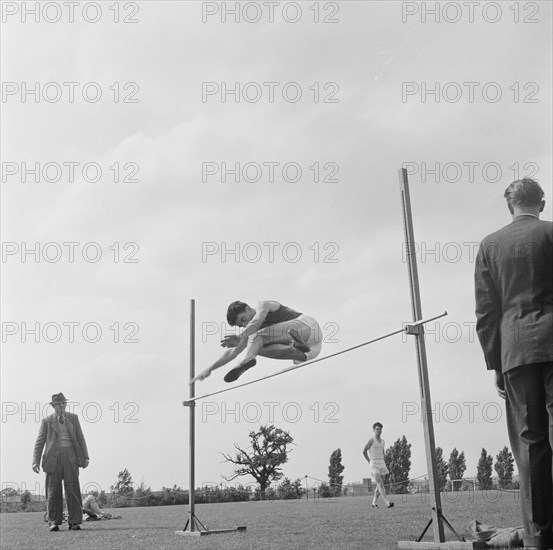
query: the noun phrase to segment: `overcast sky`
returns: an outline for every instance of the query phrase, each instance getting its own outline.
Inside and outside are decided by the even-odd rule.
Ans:
[[[92,461],[81,474],[82,484],[108,491],[122,468],[153,489],[174,485],[188,487],[188,411],[181,402],[188,397],[189,303],[196,299],[196,371],[202,370],[218,357],[228,303],[240,299],[254,306],[261,300],[275,300],[317,318],[324,332],[323,356],[398,329],[412,319],[397,170],[405,165],[409,173],[423,312],[427,318],[448,311],[448,316],[427,325],[427,348],[436,440],[447,458],[454,447],[466,454],[468,476],[474,475],[482,446],[494,457],[508,441],[503,403],[497,396],[474,332],[473,270],[477,244],[487,234],[511,222],[502,194],[515,178],[531,174],[543,184],[548,202],[542,218],[551,220],[551,4],[547,2],[473,3],[452,2],[438,16],[428,11],[435,4],[394,1],[242,3],[233,15],[235,2],[120,2],[118,12],[105,3],[72,12],[59,1],[32,15],[20,3],[4,2],[2,37],[2,429],[1,482],[36,491],[45,480],[31,471],[32,452],[40,421],[54,393],[63,392],[80,418]],[[341,447],[346,484],[370,476],[361,452],[376,420],[382,422],[387,445],[405,434],[412,447],[412,477],[427,474],[415,347],[413,338],[399,335],[279,377],[199,402],[197,409],[197,485],[219,483],[232,471],[219,454],[232,452],[234,443],[247,446],[249,432],[268,422],[290,432],[295,441],[284,475],[326,480],[331,452]],[[286,367],[290,363],[262,358],[241,380],[248,381]],[[223,388],[225,367],[195,386],[197,395]]]

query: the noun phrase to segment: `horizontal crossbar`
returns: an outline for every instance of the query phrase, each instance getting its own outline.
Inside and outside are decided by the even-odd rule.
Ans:
[[[447,310],[445,312],[437,316],[407,324],[403,328],[372,339],[356,345],[319,358],[293,365],[282,370],[257,379],[228,387],[222,389],[208,394],[191,398],[187,400],[183,401],[183,406],[190,406],[199,400],[253,384],[309,365],[318,362],[325,360],[359,348],[400,333],[404,333],[416,335],[417,331],[414,328],[447,315]]]

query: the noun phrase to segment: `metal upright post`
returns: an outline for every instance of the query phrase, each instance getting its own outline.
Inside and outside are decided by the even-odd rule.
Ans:
[[[199,520],[195,514],[195,404],[194,401],[189,410],[189,506],[188,519],[184,529],[175,533],[179,534],[197,536],[210,533],[207,529]],[[189,381],[195,377],[195,299],[190,299],[190,335],[189,344],[190,348],[189,353]],[[194,398],[195,394],[195,390],[194,383],[188,385],[190,398]]]
[[[189,406],[189,509],[187,522],[183,530],[174,532],[179,535],[198,536],[209,535],[219,533],[238,532],[242,532],[246,530],[246,526],[241,526],[230,529],[220,529],[210,530],[195,516],[195,405],[195,383],[189,384],[189,399],[191,400]],[[195,376],[195,299],[190,299],[190,344],[189,367],[189,380],[193,380]]]
[[[195,403],[190,407],[189,416],[189,517],[188,522],[190,531],[195,532]],[[195,299],[190,299],[190,343],[189,358],[190,380],[195,377]],[[195,383],[189,385],[190,398],[195,397]]]
[[[432,521],[434,525],[434,542],[445,542],[442,518],[442,513],[439,482],[436,466],[435,440],[432,416],[432,407],[430,394],[424,333],[424,327],[421,323],[414,332],[416,340],[416,346],[421,402],[421,409],[424,415],[423,422],[428,474],[431,491],[432,511]],[[418,276],[415,244],[408,181],[407,169],[401,168],[400,173],[400,183],[405,236],[406,253],[408,264],[413,321],[422,320],[422,311]]]

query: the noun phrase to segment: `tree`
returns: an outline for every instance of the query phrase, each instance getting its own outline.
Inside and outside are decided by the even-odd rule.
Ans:
[[[406,493],[409,480],[409,476],[411,464],[411,444],[408,443],[404,434],[401,439],[396,440],[394,444],[386,449],[385,456],[385,462],[389,472],[388,480],[391,485],[390,488],[390,493]]]
[[[492,473],[492,466],[493,460],[491,455],[488,455],[486,449],[482,448],[480,459],[479,458],[477,469],[477,480],[479,485],[481,489],[485,490],[493,488]]]
[[[223,457],[228,461],[238,466],[231,477],[225,479],[229,482],[239,476],[250,475],[259,483],[259,491],[264,495],[271,481],[277,481],[282,478],[283,474],[280,466],[288,462],[288,454],[292,451],[287,447],[294,442],[289,433],[272,425],[267,426],[261,426],[257,432],[251,431],[249,435],[251,442],[251,452],[242,449],[235,443],[236,453],[235,457],[222,453]]]
[[[133,498],[135,506],[151,506],[155,502],[155,498],[152,492],[150,487],[148,486],[142,481],[139,487],[134,491]]]
[[[330,461],[328,473],[330,490],[333,496],[340,496],[342,492],[343,476],[339,474],[341,474],[345,468],[342,464],[342,456],[341,449],[339,448],[333,452],[330,457]]]
[[[494,468],[498,475],[499,488],[508,488],[511,486],[514,469],[514,460],[512,455],[507,446],[503,448],[496,457],[496,461]]]
[[[162,487],[161,496],[159,499],[159,505],[177,505],[188,504],[189,500],[189,496],[181,487],[174,484],[173,488]],[[195,493],[202,493],[202,489],[198,488]],[[200,497],[195,500],[199,503]]]
[[[278,499],[286,499],[284,500],[292,499],[297,500],[301,498],[305,490],[302,487],[300,478],[297,478],[293,483],[289,478],[285,477],[283,481],[279,484],[276,491],[276,495]]]
[[[19,490],[9,486],[1,490],[0,493],[1,496],[4,497],[16,496],[21,494]]]
[[[455,481],[464,479],[462,478],[466,469],[466,462],[464,452],[459,453],[455,447],[450,455],[449,462],[449,475],[452,485],[452,487],[455,491]],[[461,484],[457,486],[458,488]]]
[[[129,471],[125,468],[124,470],[119,472],[116,484],[111,487],[112,492],[121,497],[128,498],[133,497],[134,491],[132,477]]]
[[[224,493],[223,498],[225,502],[231,502],[246,501],[250,500],[251,491],[250,488],[245,488],[240,484],[236,487],[230,487],[226,488],[223,492]]]
[[[329,485],[327,483],[323,482],[319,485],[319,486],[317,490],[318,495],[322,498],[330,498],[332,495],[331,489]]]
[[[30,491],[26,490],[21,494],[22,509],[25,510],[27,509],[27,505],[31,502],[31,495]]]
[[[438,477],[440,491],[444,490],[446,486],[448,473],[449,473],[449,465],[445,461],[443,457],[443,449],[440,447],[436,447],[436,462]]]

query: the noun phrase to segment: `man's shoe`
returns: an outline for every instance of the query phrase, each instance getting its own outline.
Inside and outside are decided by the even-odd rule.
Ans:
[[[69,530],[81,530],[81,528],[79,524],[70,524],[69,526]]]
[[[234,368],[225,375],[224,380],[227,383],[236,381],[242,374],[251,368],[256,365],[256,359],[252,359],[247,362]]]
[[[51,524],[49,528],[50,532],[54,532],[59,531],[59,528],[57,524]]]

